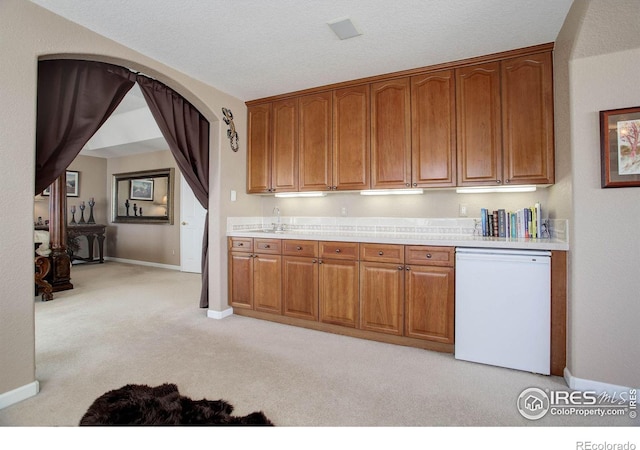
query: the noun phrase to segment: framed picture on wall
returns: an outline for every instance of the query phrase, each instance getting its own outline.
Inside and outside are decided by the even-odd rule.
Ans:
[[[66,171],[66,191],[67,197],[79,197],[79,171]],[[50,195],[50,187],[47,187],[42,193],[42,195],[46,196]]]
[[[151,179],[136,179],[130,181],[130,200],[147,200],[152,201],[154,192],[154,181]]]
[[[626,187],[640,187],[640,106],[620,109],[600,111],[601,153],[601,188]]]

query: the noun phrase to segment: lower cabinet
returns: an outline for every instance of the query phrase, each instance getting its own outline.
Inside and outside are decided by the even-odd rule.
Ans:
[[[436,267],[412,265],[407,265],[405,273],[405,286],[406,290],[405,305],[405,335],[409,337],[424,339],[445,343],[454,343],[454,313],[455,309],[454,282],[454,267]]]
[[[333,324],[357,329],[359,325],[360,310],[359,297],[359,269],[358,256],[359,244],[351,242],[335,242],[321,241],[319,249],[320,258],[319,263],[319,295],[320,321],[324,323]]]
[[[283,291],[284,315],[290,317],[318,321],[318,242],[306,240],[284,240],[282,245],[283,255],[282,287]]]
[[[318,267],[317,258],[286,256],[283,259],[283,272],[282,281],[284,297],[284,315],[309,320],[318,320]]]
[[[229,266],[229,303],[234,307],[252,309],[258,311],[282,314],[281,278],[282,268],[282,258],[280,254],[280,240],[268,239],[230,241]]]
[[[281,279],[282,267],[282,257],[279,255],[259,254],[255,254],[253,260],[253,301],[255,310],[281,314],[282,312],[282,306],[281,283],[273,281]]]
[[[437,343],[433,350],[453,351],[454,289],[453,248],[304,240],[244,239],[229,238],[229,302],[241,315],[250,310],[260,313],[271,313],[267,316],[254,316],[322,330],[350,334],[354,336],[416,346],[418,341],[425,342],[424,348],[431,348],[426,342]]]
[[[362,261],[360,265],[361,316],[360,324],[362,329],[397,335],[403,335],[404,289],[404,266],[397,264]]]

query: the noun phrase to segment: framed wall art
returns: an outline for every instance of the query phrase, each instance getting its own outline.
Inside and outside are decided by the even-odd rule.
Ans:
[[[620,109],[600,111],[601,153],[601,188],[627,187],[640,187],[640,106]]]
[[[136,179],[130,181],[130,200],[153,200],[154,182],[152,179]]]
[[[66,191],[67,197],[79,197],[79,171],[66,171]],[[50,187],[47,187],[42,193],[43,196],[47,196],[50,195]]]

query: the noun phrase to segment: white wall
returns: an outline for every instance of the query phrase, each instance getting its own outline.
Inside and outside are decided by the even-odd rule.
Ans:
[[[0,117],[0,183],[3,193],[0,197],[0,209],[5,212],[0,219],[0,254],[4,256],[0,262],[0,405],[3,394],[35,384],[35,352],[33,278],[33,253],[34,163],[36,118],[37,66],[39,57],[50,55],[91,59],[122,65],[142,72],[168,85],[186,98],[210,121],[211,129],[210,224],[210,306],[219,310],[226,308],[226,247],[224,235],[227,215],[239,215],[240,203],[230,203],[228,192],[231,188],[237,190],[243,207],[250,210],[252,204],[259,204],[259,199],[244,195],[244,177],[230,167],[244,168],[246,159],[245,143],[240,140],[241,150],[235,153],[230,150],[226,138],[226,126],[219,118],[222,106],[233,110],[238,135],[246,137],[246,108],[243,102],[199,81],[51,13],[26,0],[1,0],[0,5],[0,77],[2,81]],[[198,304],[198,299],[194,299],[194,309]],[[203,320],[209,320],[203,310]]]
[[[565,161],[570,161],[571,175],[567,176],[571,186],[565,190],[571,194],[571,241],[569,257],[568,368],[574,377],[628,387],[640,387],[640,328],[637,321],[640,316],[640,284],[639,267],[640,241],[636,238],[637,222],[640,218],[640,188],[602,189],[600,185],[600,150],[599,111],[640,105],[640,43],[637,25],[640,21],[640,3],[635,0],[576,0],[559,36],[556,66],[564,69],[556,72],[556,100],[565,100],[556,111],[556,128],[563,131],[557,134],[556,148],[562,152],[561,172]],[[570,156],[563,155],[570,150]]]

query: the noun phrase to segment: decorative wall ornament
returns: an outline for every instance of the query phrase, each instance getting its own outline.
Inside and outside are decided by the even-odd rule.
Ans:
[[[239,147],[238,140],[239,142],[237,131],[236,133],[235,126],[233,120],[233,116],[231,110],[223,107],[222,109],[223,117],[224,122],[230,127],[227,131],[227,135],[230,140],[230,144],[231,148],[234,152],[238,151]]]

